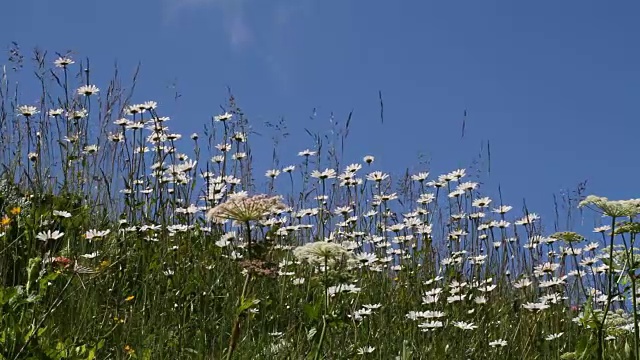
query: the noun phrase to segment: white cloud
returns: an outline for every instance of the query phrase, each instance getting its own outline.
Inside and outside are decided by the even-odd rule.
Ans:
[[[250,43],[254,40],[254,34],[247,21],[245,8],[247,0],[165,0],[166,8],[170,17],[175,19],[182,11],[189,10],[200,10],[207,7],[212,7],[220,11],[222,15],[223,26],[228,36],[229,41],[232,47],[239,49]]]

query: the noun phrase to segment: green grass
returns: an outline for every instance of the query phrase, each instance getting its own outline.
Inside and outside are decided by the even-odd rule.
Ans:
[[[2,161],[0,195],[0,359],[536,359],[638,359],[638,328],[634,326],[637,216],[640,208],[636,202],[619,203],[589,197],[584,205],[610,215],[612,229],[586,234],[545,232],[542,220],[525,208],[519,211],[485,197],[463,169],[443,175],[392,177],[378,169],[373,157],[351,166],[339,162],[350,123],[335,131],[336,139],[315,135],[309,152],[300,155],[294,169],[274,166],[270,176],[255,172],[251,153],[272,151],[252,148],[250,122],[231,96],[223,116],[212,117],[201,137],[173,135],[156,103],[134,104],[137,74],[126,87],[117,75],[93,95],[78,94],[79,87],[92,84],[88,64],[54,65],[44,52],[34,53],[37,84],[22,84],[23,64],[5,67],[0,84],[0,157]],[[249,200],[233,200],[233,193],[278,195],[266,209],[244,208]],[[24,103],[26,88],[42,94],[39,103]],[[565,201],[569,209],[576,209],[585,189]],[[230,144],[226,152],[218,144]]]

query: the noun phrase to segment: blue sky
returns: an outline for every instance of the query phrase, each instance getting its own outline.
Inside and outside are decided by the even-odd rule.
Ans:
[[[138,61],[143,65],[136,101],[159,100],[164,115],[172,116],[172,129],[186,134],[203,129],[201,125],[223,105],[229,85],[259,132],[265,131],[264,122],[284,118],[292,135],[281,145],[283,165],[287,165],[297,152],[314,144],[303,130],[327,131],[331,112],[342,123],[351,109],[354,113],[347,149],[347,161],[358,161],[364,154],[376,155],[378,167],[399,175],[407,167],[416,170],[419,153],[431,159],[429,169],[435,175],[468,165],[479,155],[482,143],[491,143],[491,173],[484,176],[485,191],[495,195],[499,183],[507,203],[520,207],[523,197],[531,209],[551,217],[552,194],[588,179],[588,192],[615,198],[638,197],[638,137],[640,125],[636,108],[640,82],[640,51],[638,47],[640,2],[634,1],[418,1],[256,0],[62,1],[23,0],[4,2],[0,25],[0,45],[7,47],[16,40],[24,50],[37,46],[50,51],[74,50],[78,57],[90,57],[99,85],[109,76],[116,59],[125,74],[132,72]],[[378,90],[384,95],[385,123],[380,124]],[[462,113],[468,110],[465,138],[461,138]],[[173,82],[183,97],[173,101]],[[265,132],[264,149],[271,149]],[[308,120],[315,108],[316,119]],[[38,91],[24,96],[36,98]]]

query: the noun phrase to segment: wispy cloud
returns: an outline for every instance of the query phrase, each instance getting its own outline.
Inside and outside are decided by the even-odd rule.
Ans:
[[[262,62],[279,89],[288,93],[293,83],[292,69],[295,65],[296,49],[290,45],[289,35],[300,29],[291,29],[297,16],[309,15],[312,0],[164,0],[166,14],[172,20],[177,21],[182,17],[183,13],[188,11],[195,12],[211,11],[216,13],[226,34],[231,49],[241,52],[246,55],[247,51]]]
[[[254,39],[254,32],[248,24],[246,13],[246,4],[248,0],[165,0],[166,8],[170,17],[176,16],[181,12],[187,10],[201,10],[207,7],[212,7],[221,12],[222,18],[222,23],[227,34],[230,43],[233,48],[239,49],[251,43]]]

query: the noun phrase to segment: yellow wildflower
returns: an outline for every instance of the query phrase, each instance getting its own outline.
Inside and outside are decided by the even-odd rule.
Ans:
[[[124,348],[125,353],[129,354],[130,355],[135,353],[135,351],[130,345],[126,345]]]

